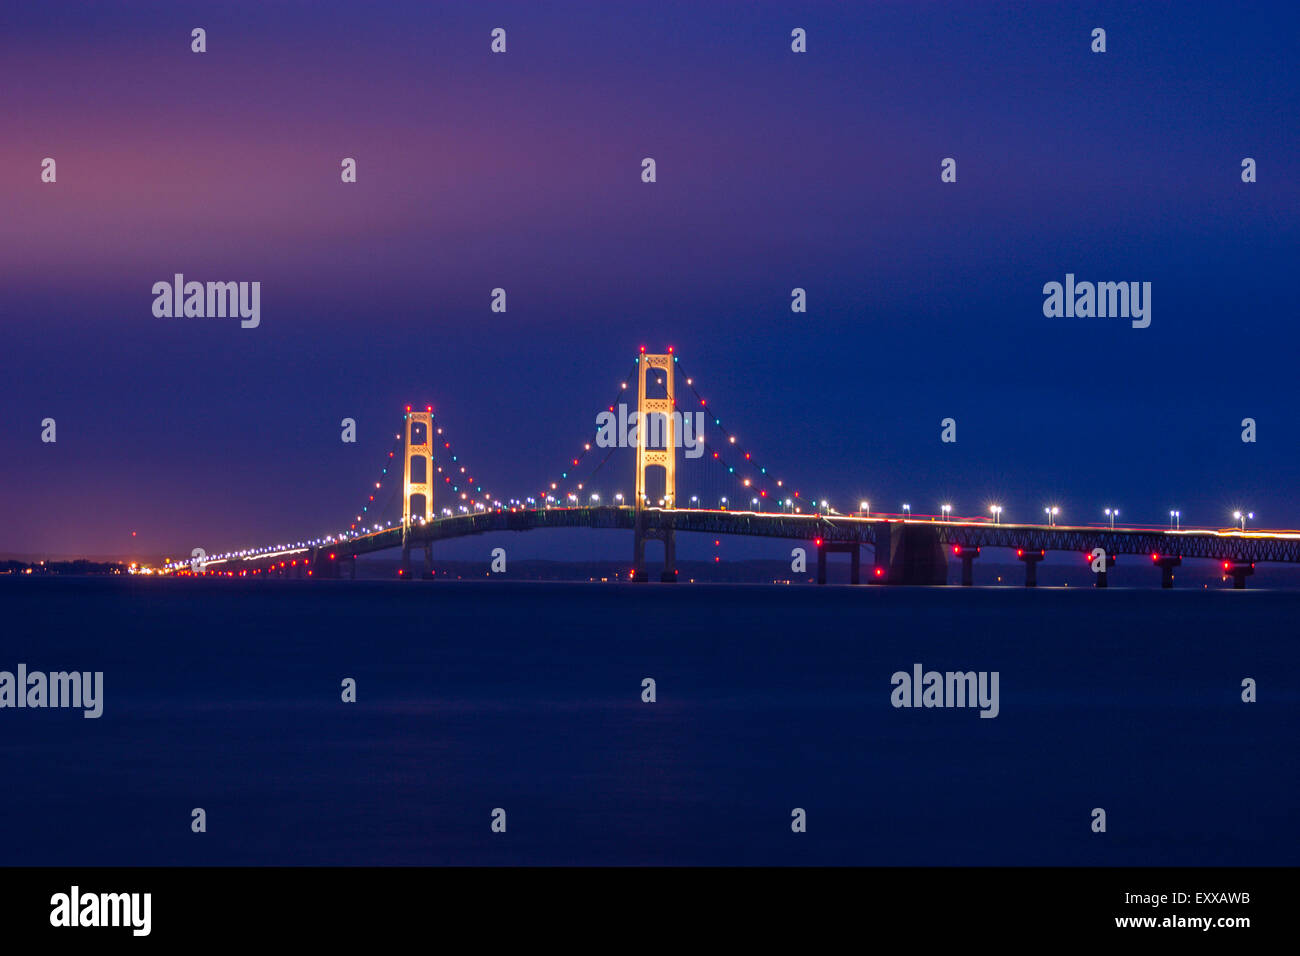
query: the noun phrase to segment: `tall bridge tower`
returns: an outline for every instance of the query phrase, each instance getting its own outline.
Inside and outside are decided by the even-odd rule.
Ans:
[[[410,538],[413,521],[430,521],[433,517],[433,503],[432,414],[431,407],[424,412],[412,412],[408,405],[404,420],[403,521],[402,528],[402,567],[404,576],[410,577]],[[422,513],[412,511],[412,498],[418,495],[423,497]],[[425,545],[426,571],[432,571],[431,545]],[[418,461],[422,477],[417,478],[413,467]]]
[[[674,510],[676,497],[675,472],[677,434],[674,381],[675,359],[672,354],[643,354],[638,358],[638,396],[634,550],[632,579],[641,582],[648,580],[645,569],[645,540],[662,540],[664,544],[664,567],[660,580],[666,582],[676,582],[674,530],[671,517],[658,508]],[[647,471],[651,468],[662,468],[664,473],[664,491],[661,506],[658,498],[652,503],[648,497]],[[652,371],[663,372],[666,395],[662,398],[647,397],[647,377]]]

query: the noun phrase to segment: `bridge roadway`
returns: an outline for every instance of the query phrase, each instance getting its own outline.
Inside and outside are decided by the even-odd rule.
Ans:
[[[1110,559],[1119,554],[1147,555],[1165,571],[1165,586],[1172,585],[1171,568],[1186,557],[1222,561],[1241,587],[1256,562],[1300,563],[1300,532],[1280,532],[1196,529],[1166,530],[1033,525],[812,514],[788,514],[702,509],[645,509],[639,514],[629,506],[596,506],[588,507],[483,511],[440,518],[413,527],[404,541],[401,526],[317,545],[256,554],[219,556],[208,560],[204,567],[217,574],[247,570],[281,572],[300,567],[325,577],[339,576],[339,563],[350,562],[355,574],[355,556],[393,549],[429,549],[434,542],[492,532],[537,530],[547,528],[591,528],[635,531],[640,519],[643,531],[767,537],[809,542],[818,550],[819,580],[824,581],[826,551],[848,551],[852,554],[855,583],[860,547],[871,546],[876,552],[876,579],[882,583],[946,583],[948,554],[963,560],[963,584],[969,584],[971,560],[984,548],[1012,549],[1027,566],[1027,585],[1034,583],[1033,564],[1050,550],[1085,555],[1100,547]]]

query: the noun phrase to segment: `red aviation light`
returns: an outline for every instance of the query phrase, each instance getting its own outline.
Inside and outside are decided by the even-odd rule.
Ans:
[[[816,538],[815,541],[815,545],[819,547],[821,547],[823,543],[823,539],[821,538]]]
[[[1017,549],[1017,556],[1021,558],[1024,554],[1024,553],[1023,549]]]
[[[875,577],[883,577],[884,569],[878,566],[875,570]]]

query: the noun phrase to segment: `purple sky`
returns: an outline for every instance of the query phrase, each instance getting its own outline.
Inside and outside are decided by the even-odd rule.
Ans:
[[[1108,503],[1152,524],[1177,506],[1197,524],[1226,525],[1232,507],[1252,507],[1266,526],[1300,526],[1294,271],[1298,237],[1296,15],[1291,5],[1169,4],[937,4],[410,4],[264,3],[22,7],[0,14],[6,51],[0,70],[4,251],[0,261],[0,489],[7,504],[0,552],[210,551],[338,530],[362,501],[407,403],[433,402],[461,454],[499,496],[533,495],[584,441],[638,348],[674,345],[685,367],[753,454],[809,495],[934,510],[943,499],[972,514],[997,497],[1016,518],[1031,519],[1050,499],[1077,521],[1097,520]],[[1153,324],[1043,318],[1041,286],[1065,276],[1153,282]],[[194,280],[260,280],[263,323],[153,317],[151,285],[179,271]],[[631,457],[611,463],[609,488],[631,492]],[[958,419],[958,444],[939,444],[939,419]],[[958,183],[939,183],[939,159],[957,157]],[[489,53],[489,30],[507,28],[509,53]],[[357,445],[338,441],[343,416],[359,421]],[[788,309],[793,286],[809,290],[806,316]],[[1259,161],[1259,183],[1240,182],[1241,157]],[[509,312],[489,312],[490,289],[507,288]],[[359,182],[339,182],[342,157],[358,159]],[[1108,53],[1089,52],[1092,27],[1108,29]],[[58,444],[40,443],[40,419],[57,419]],[[789,31],[807,28],[809,53],[790,52]],[[208,30],[208,53],[189,52],[192,27]],[[58,160],[58,183],[38,181],[43,157]],[[643,156],[657,159],[658,183],[639,182]],[[1239,441],[1244,416],[1258,419],[1259,442]]]

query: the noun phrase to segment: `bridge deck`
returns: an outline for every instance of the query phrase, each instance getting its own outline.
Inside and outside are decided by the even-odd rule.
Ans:
[[[1262,531],[1115,529],[1089,527],[1004,524],[979,522],[822,515],[785,514],[697,509],[646,509],[644,520],[650,528],[709,534],[767,537],[816,542],[874,544],[885,527],[921,526],[934,531],[940,544],[968,548],[998,548],[1088,553],[1097,547],[1109,554],[1143,554],[1242,562],[1300,563],[1300,532]],[[427,524],[412,527],[404,543],[402,528],[396,527],[319,545],[286,548],[272,554],[224,555],[209,559],[207,565],[229,570],[233,567],[253,567],[290,560],[313,559],[319,552],[331,552],[342,558],[408,546],[414,548],[442,540],[502,531],[525,531],[553,528],[635,529],[636,513],[631,507],[597,506],[589,507],[485,511],[435,519]]]

